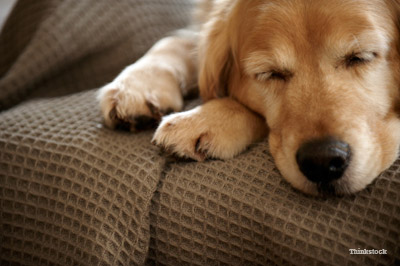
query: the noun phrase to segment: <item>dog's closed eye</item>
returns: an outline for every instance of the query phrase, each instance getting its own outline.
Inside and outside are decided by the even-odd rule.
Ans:
[[[264,82],[270,80],[283,81],[285,82],[289,80],[293,75],[294,74],[287,70],[270,70],[272,71],[261,72],[256,74],[255,77],[257,81]]]
[[[349,68],[364,64],[370,62],[375,58],[377,57],[377,53],[375,52],[363,52],[359,53],[353,52],[350,54],[345,56],[344,61],[345,66]]]

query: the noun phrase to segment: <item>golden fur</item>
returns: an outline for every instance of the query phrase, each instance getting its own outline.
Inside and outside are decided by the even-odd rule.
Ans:
[[[182,98],[197,82],[205,104],[189,111],[164,116],[154,135],[153,142],[181,156],[202,160],[208,157],[228,159],[244,150],[249,144],[259,140],[268,134],[270,150],[282,175],[297,189],[313,194],[323,193],[316,184],[308,180],[301,172],[296,162],[296,152],[303,143],[311,139],[332,136],[341,139],[351,146],[352,155],[350,164],[341,178],[332,182],[331,187],[338,194],[357,192],[366,187],[378,174],[391,165],[398,155],[400,140],[400,95],[399,18],[400,2],[389,0],[326,0],[318,1],[296,0],[214,0],[202,1],[196,16],[199,22],[190,29],[158,42],[141,60],[129,67],[114,81],[100,90],[99,98],[106,125],[114,127],[119,123],[129,123],[132,130],[136,129],[137,117],[146,116],[158,119],[169,109],[179,112],[182,108]]]

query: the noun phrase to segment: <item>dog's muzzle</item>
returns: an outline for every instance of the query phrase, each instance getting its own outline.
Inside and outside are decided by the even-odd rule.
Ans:
[[[322,184],[327,184],[342,177],[349,164],[351,155],[350,145],[333,137],[327,137],[319,139],[314,139],[306,142],[301,145],[296,154],[296,160],[300,170],[307,178],[309,180],[315,183]]]

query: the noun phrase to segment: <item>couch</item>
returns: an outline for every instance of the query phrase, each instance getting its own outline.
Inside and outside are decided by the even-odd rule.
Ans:
[[[114,78],[123,68],[137,59],[159,38],[189,23],[192,2],[185,0],[54,1],[18,1],[0,34],[0,265],[400,265],[400,160],[396,162],[366,189],[354,195],[321,198],[309,196],[293,189],[280,175],[269,152],[267,140],[252,144],[245,152],[230,160],[187,161],[168,156],[150,142],[153,131],[146,131],[135,134],[107,129],[103,125],[96,98],[96,90]],[[351,254],[365,250],[380,250],[382,254]],[[201,101],[187,100],[186,108],[190,109]]]

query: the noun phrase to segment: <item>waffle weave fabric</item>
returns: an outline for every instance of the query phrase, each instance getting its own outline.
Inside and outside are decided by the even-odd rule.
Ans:
[[[189,19],[190,2],[184,0],[78,1],[22,1],[18,3],[0,38],[0,103],[3,110],[0,114],[0,265],[400,265],[400,160],[396,162],[365,190],[355,195],[342,197],[316,198],[297,192],[280,176],[269,153],[266,139],[254,145],[232,160],[210,160],[201,163],[171,159],[150,143],[152,130],[135,134],[109,130],[103,127],[94,89],[110,80],[125,66],[133,62],[155,41],[171,30],[184,26]],[[350,250],[386,250],[387,254],[352,255]],[[188,102],[187,108],[193,107],[197,102]]]
[[[126,66],[132,63],[147,51],[151,45],[170,31],[183,27],[188,23],[192,4],[190,0],[121,0],[111,2],[104,0],[66,1],[56,0],[43,0],[39,1],[18,1],[0,36],[0,111],[26,99],[43,95],[52,96],[62,95],[75,91],[101,86],[110,81]]]

